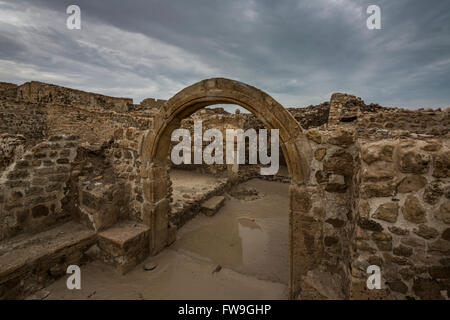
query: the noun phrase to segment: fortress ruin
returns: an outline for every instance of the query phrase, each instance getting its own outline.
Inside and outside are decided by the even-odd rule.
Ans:
[[[156,255],[175,242],[177,229],[201,211],[204,204],[237,184],[255,177],[279,181],[289,184],[289,295],[290,299],[448,299],[450,280],[450,108],[411,110],[370,105],[354,95],[334,93],[329,102],[303,108],[285,108],[267,94],[249,85],[223,78],[214,78],[199,82],[182,90],[169,100],[144,99],[139,105],[127,98],[115,98],[38,82],[27,82],[21,86],[0,82],[0,299],[22,299],[64,276],[69,265],[83,265],[95,259],[112,265],[122,274],[128,273],[149,256]],[[260,177],[258,165],[179,165],[182,170],[197,170],[224,177],[223,183],[214,190],[195,198],[186,198],[182,206],[176,206],[169,171],[173,166],[169,160],[172,131],[180,127],[191,128],[195,120],[202,120],[205,128],[278,129],[280,134],[280,163],[287,166],[289,174]],[[367,269],[371,265],[381,266],[382,274],[382,290],[369,290],[366,285]],[[235,104],[251,112],[230,114],[222,109],[204,108],[217,104]]]

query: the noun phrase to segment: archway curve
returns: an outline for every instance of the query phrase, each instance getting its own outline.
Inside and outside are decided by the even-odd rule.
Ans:
[[[298,264],[298,255],[294,247],[294,229],[297,223],[293,216],[302,212],[305,205],[301,204],[294,200],[295,194],[299,192],[298,188],[307,184],[309,180],[309,166],[311,159],[311,154],[308,140],[304,137],[302,128],[292,115],[280,104],[266,93],[252,86],[233,80],[222,78],[213,78],[198,82],[182,90],[171,98],[154,118],[152,126],[145,136],[141,144],[141,159],[145,169],[143,186],[145,199],[143,210],[143,220],[150,226],[151,234],[151,251],[154,255],[167,245],[168,229],[168,212],[170,208],[168,200],[169,186],[167,182],[167,162],[170,150],[172,131],[180,127],[180,121],[196,111],[207,106],[217,104],[234,104],[239,105],[251,112],[269,129],[279,129],[280,143],[289,171],[292,180],[290,189],[289,236],[289,262],[290,274],[289,285],[290,298],[297,294],[299,283],[299,274],[293,269],[306,270],[301,266],[294,267],[294,263]]]

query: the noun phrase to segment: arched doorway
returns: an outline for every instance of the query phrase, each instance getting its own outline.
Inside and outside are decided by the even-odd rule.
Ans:
[[[182,119],[190,115],[199,109],[216,104],[232,104],[239,105],[251,112],[269,129],[279,129],[280,142],[292,181],[289,190],[290,207],[289,218],[289,234],[290,244],[289,260],[290,272],[289,287],[290,297],[295,297],[300,288],[301,278],[315,261],[316,253],[312,251],[309,245],[312,229],[306,237],[301,231],[303,222],[311,221],[307,216],[311,210],[311,195],[312,189],[309,185],[309,168],[311,153],[308,140],[304,137],[300,125],[284,107],[267,94],[256,88],[237,81],[221,78],[213,78],[199,82],[182,90],[169,100],[154,119],[152,126],[145,136],[141,146],[141,151],[143,186],[145,199],[142,215],[144,222],[151,228],[151,253],[155,254],[161,250],[167,245],[168,233],[168,213],[170,209],[168,197],[170,190],[170,185],[167,174],[172,131],[178,128]]]

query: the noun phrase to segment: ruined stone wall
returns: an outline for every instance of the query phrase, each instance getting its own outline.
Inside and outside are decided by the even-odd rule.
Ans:
[[[420,134],[426,134],[436,136],[445,136],[450,130],[450,108],[443,110],[441,108],[435,109],[426,109],[412,110],[390,107],[382,107],[376,104],[366,105],[362,99],[353,95],[338,93],[331,95],[328,125],[352,125],[358,129],[358,136],[367,138],[375,134],[381,134],[386,136],[393,133],[397,135],[403,131],[403,134],[413,133]]]
[[[2,97],[15,98],[17,95],[17,90],[18,86],[15,84],[0,82],[0,97]]]
[[[373,112],[361,113],[358,120],[359,134],[362,137],[367,137],[378,131],[386,135],[393,131],[398,131],[402,130],[404,134],[413,133],[437,136],[444,136],[450,132],[450,109],[443,110],[439,109],[428,109],[412,110],[392,108],[380,108]]]
[[[72,218],[96,230],[100,230],[117,222],[130,217],[140,219],[140,208],[136,209],[135,203],[142,202],[142,191],[134,185],[133,171],[139,173],[138,146],[139,134],[143,134],[151,124],[153,115],[165,101],[149,99],[144,106],[133,105],[131,99],[114,98],[37,82],[31,82],[20,86],[0,83],[0,175],[4,174],[4,180],[1,184],[1,224],[4,228],[0,239],[4,239],[23,232],[36,232],[55,224],[57,215],[64,211]],[[84,147],[71,154],[71,169],[76,173],[59,185],[47,185],[47,180],[54,181],[58,170],[65,170],[63,165],[53,168],[59,156],[58,151],[66,154],[67,150],[58,150],[59,143],[54,141],[55,137],[60,135],[77,136],[77,145]],[[25,164],[29,165],[22,177],[10,175],[11,169]],[[49,209],[44,218],[34,221],[32,210],[38,206],[43,211]],[[55,149],[57,153],[44,151],[35,155],[36,150],[47,147]],[[71,195],[64,199],[60,197],[62,190]],[[33,182],[41,181],[44,185],[36,186]],[[123,137],[116,134],[121,130],[125,133]],[[138,133],[134,136],[129,133],[133,130]],[[32,195],[41,196],[33,200]],[[100,174],[97,169],[104,167]],[[45,176],[36,180],[35,176]],[[105,213],[110,206],[110,214]],[[105,158],[99,162],[96,158]],[[119,142],[114,143],[116,137]]]
[[[102,111],[92,111],[77,107],[58,105],[48,105],[44,108],[47,114],[47,125],[49,134],[76,134],[80,136],[80,140],[92,144],[102,144],[103,142],[111,140],[117,127],[137,127],[145,131],[149,126],[151,119],[147,117],[139,117],[132,114],[122,114],[114,112]]]
[[[30,140],[38,141],[48,136],[47,119],[47,114],[38,104],[21,101],[16,101],[13,99],[4,97],[0,97],[0,133],[19,134]]]
[[[26,147],[27,141],[25,137],[21,135],[17,135],[13,134],[4,133],[0,135],[0,175],[11,163],[15,161],[16,158],[21,157]]]
[[[143,137],[146,131],[131,127],[126,129],[118,127],[114,133],[114,142],[106,155],[111,159],[111,163],[118,178],[123,179],[126,187],[130,193],[129,205],[130,207],[130,217],[137,220],[142,221],[141,211],[144,200],[144,190],[141,179],[143,174],[146,174],[142,170],[143,167],[141,161],[140,149]],[[166,183],[170,183],[168,177]]]
[[[358,212],[352,262],[353,276],[351,290],[351,298],[397,299],[401,298],[440,299],[445,298],[445,289],[448,295],[450,272],[449,262],[450,256],[450,200],[450,141],[448,137],[442,138],[411,138],[401,137],[368,141],[364,139],[358,141],[361,160],[361,168],[358,179],[360,183],[360,196],[357,200]],[[383,290],[367,290],[366,285],[368,265],[378,265],[381,269]]]
[[[108,97],[97,94],[86,92],[38,82],[29,82],[19,86],[0,83],[0,133],[20,134],[36,142],[52,135],[65,134],[78,134],[81,141],[100,144],[111,139],[117,126],[134,127],[144,130],[149,127],[149,122],[156,109],[163,104],[164,100],[154,100],[153,105],[134,105],[132,99]]]
[[[39,103],[50,103],[66,105],[78,105],[87,106],[93,108],[99,108],[121,112],[125,112],[131,109],[133,104],[133,100],[129,98],[118,98],[101,95],[63,87],[34,81],[21,85],[17,89],[17,99],[28,102]]]
[[[350,244],[354,230],[354,221],[355,212],[350,209],[354,192],[354,173],[357,167],[356,138],[354,129],[342,129],[337,127],[331,130],[310,129],[305,131],[311,145],[313,157],[310,168],[310,182],[304,191],[296,190],[292,193],[294,205],[304,209],[303,214],[293,213],[294,222],[300,226],[301,230],[295,230],[294,241],[299,241],[304,249],[315,257],[310,263],[310,269],[302,280],[301,289],[299,299],[343,299],[348,298],[351,273],[349,266],[351,261]],[[294,260],[296,256],[294,252]]]
[[[2,173],[0,179],[0,241],[24,232],[35,232],[40,231],[68,218],[69,214],[61,209],[61,201],[64,197],[64,190],[71,173],[71,164],[75,158],[77,152],[78,136],[54,136],[40,143],[24,153],[19,159],[11,164]]]

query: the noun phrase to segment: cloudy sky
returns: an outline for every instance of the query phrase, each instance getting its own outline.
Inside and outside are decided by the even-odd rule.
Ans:
[[[0,0],[0,81],[19,83],[36,80],[109,95],[133,97],[136,103],[147,97],[167,99],[181,89],[202,79],[214,77],[227,77],[253,85],[267,92],[286,107],[315,104],[328,100],[332,92],[348,92],[362,97],[367,103],[376,102],[386,106],[396,106],[412,108],[427,107],[450,107],[450,1],[446,0],[354,0],[127,0],[69,0]],[[366,26],[367,7],[372,4],[380,5],[382,30],[368,30]],[[75,3],[81,8],[81,30],[68,30],[66,8]]]

